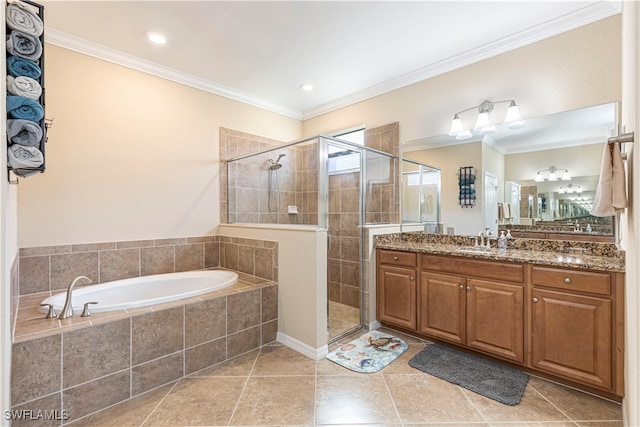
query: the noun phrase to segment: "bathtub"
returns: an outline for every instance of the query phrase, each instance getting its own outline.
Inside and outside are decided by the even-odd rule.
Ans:
[[[147,306],[192,297],[228,287],[238,281],[238,276],[235,272],[223,270],[205,270],[152,275],[126,279],[79,287],[73,290],[72,297],[72,304],[74,312],[78,314],[82,312],[84,304],[88,302],[99,302],[90,306],[91,312],[102,312]],[[42,301],[42,304],[53,304],[55,310],[59,313],[63,308],[66,297],[66,291],[49,297]],[[46,312],[46,307],[40,307],[42,311]]]

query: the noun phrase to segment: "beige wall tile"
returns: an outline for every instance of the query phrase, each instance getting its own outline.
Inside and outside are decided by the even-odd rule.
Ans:
[[[63,387],[69,387],[107,375],[130,367],[130,318],[117,321],[63,333]]]
[[[39,256],[35,257],[20,258],[19,269],[19,279],[20,293],[25,294],[49,291],[50,267],[49,262],[51,257],[47,256]]]
[[[31,411],[34,416],[41,411],[49,411],[60,418],[64,417],[61,404],[61,393],[58,392],[30,402],[21,405],[13,406],[11,410],[18,411]],[[52,419],[48,420],[35,418],[33,419],[24,419],[20,420],[14,419],[11,423],[11,427],[48,427],[59,426],[62,420],[58,419]]]
[[[277,285],[274,285],[261,288],[261,308],[262,316],[261,321],[265,322],[277,319],[278,315],[278,289]]]
[[[12,345],[11,397],[12,405],[17,405],[25,402],[60,390],[61,378],[61,334],[49,336]]]
[[[225,297],[221,297],[190,304],[185,307],[185,347],[191,347],[226,335],[227,310]]]
[[[100,252],[100,283],[140,276],[140,249],[126,249]]]
[[[175,271],[187,271],[201,269],[205,267],[205,258],[204,243],[193,243],[195,244],[177,245],[175,247]]]
[[[226,336],[218,339],[211,341],[189,348],[185,350],[185,374],[187,375],[224,361],[227,357],[226,351],[227,343]]]
[[[130,397],[130,373],[128,369],[102,378],[67,389],[63,391],[63,409],[68,411],[69,416],[69,420],[74,420],[101,409],[105,408]]]
[[[260,302],[261,304],[260,288],[255,290],[229,295],[227,298],[227,333],[229,334],[258,325],[260,322]]]
[[[256,326],[227,336],[227,357],[230,358],[241,354],[260,346],[261,340],[260,336],[261,330],[260,326]]]
[[[132,318],[132,364],[135,365],[176,352],[183,348],[183,306],[170,309],[154,312],[138,316]]]
[[[135,396],[160,386],[176,380],[184,376],[184,351],[179,352],[138,365],[132,367],[131,372],[131,386],[132,396]]]
[[[51,256],[51,290],[66,289],[77,276],[85,276],[91,279],[94,283],[98,283],[99,276],[98,273],[98,252],[88,252],[84,253],[77,253]]]
[[[157,246],[159,247],[140,248],[140,272],[141,276],[166,273],[171,273],[175,271],[175,267],[174,246]]]
[[[261,324],[261,331],[262,335],[261,340],[261,344],[263,345],[277,341],[278,321],[277,319],[272,321]]]

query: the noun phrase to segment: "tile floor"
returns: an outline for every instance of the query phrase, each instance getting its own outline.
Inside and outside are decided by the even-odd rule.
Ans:
[[[73,426],[225,426],[229,425],[312,426],[334,425],[383,426],[499,426],[503,427],[526,426],[564,427],[569,426],[611,427],[623,425],[620,405],[533,377],[529,381],[522,400],[518,406],[504,405],[411,368],[406,362],[429,343],[397,333],[411,345],[405,354],[377,374],[357,374],[324,359],[316,362],[284,346],[274,343],[196,373],[188,377],[74,422]]]

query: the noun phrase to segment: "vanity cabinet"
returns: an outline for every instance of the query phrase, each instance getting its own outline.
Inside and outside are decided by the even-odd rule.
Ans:
[[[466,259],[461,263],[452,263],[453,258],[428,255],[422,255],[419,295],[419,328],[418,332],[481,351],[506,359],[524,363],[524,267],[520,264],[508,264],[509,278],[513,283],[495,279],[505,265],[501,263]],[[447,273],[461,272],[465,275]]]
[[[412,330],[416,330],[417,320],[417,306],[416,302],[417,294],[417,254],[408,252],[382,250],[378,250],[377,299],[377,314],[380,321]]]
[[[541,375],[612,398],[624,396],[624,273],[558,267],[521,262],[377,249],[377,302],[378,318],[381,322],[424,337],[449,343],[510,362]]]
[[[532,266],[531,316],[532,320],[531,341],[531,366],[536,368],[606,390],[611,388],[614,374],[612,359],[612,344],[614,340],[613,303],[611,296],[611,275],[607,273],[582,271],[536,266]]]

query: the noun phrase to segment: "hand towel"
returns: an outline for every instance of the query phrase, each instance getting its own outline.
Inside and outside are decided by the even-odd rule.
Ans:
[[[42,106],[35,101],[29,98],[18,96],[6,96],[7,110],[7,114],[13,118],[30,120],[38,123],[44,116],[44,111]]]
[[[43,33],[44,24],[42,20],[30,6],[20,1],[10,1],[7,6],[6,11],[6,22],[8,27],[13,30],[18,30],[24,33],[38,37]]]
[[[601,217],[614,216],[616,209],[624,209],[627,205],[624,168],[618,144],[612,144],[606,143],[604,149],[599,180],[594,197],[594,201],[590,214],[596,216]]]
[[[13,77],[12,75],[7,75],[7,90],[11,95],[22,96],[38,101],[42,93],[42,87],[37,81],[32,78],[24,76]]]
[[[612,171],[613,179],[613,185],[612,204],[615,209],[618,210],[626,208],[628,205],[626,190],[626,176],[619,144],[615,143],[614,142],[612,155],[613,159]]]
[[[43,130],[38,124],[29,120],[19,119],[10,119],[6,121],[8,144],[19,144],[25,146],[39,147],[43,136]]]
[[[38,79],[41,75],[41,70],[39,66],[33,61],[22,58],[15,56],[9,56],[6,61],[7,61],[7,70],[9,74],[15,77],[20,76],[26,76],[34,79]]]
[[[41,151],[34,147],[23,146],[18,144],[15,144],[8,147],[8,160],[9,164],[13,169],[32,168],[36,168],[42,165],[44,161],[44,157]]]
[[[8,53],[26,59],[34,61],[38,60],[42,54],[42,45],[40,41],[37,37],[22,32],[17,30],[14,30],[7,36],[6,47]]]

